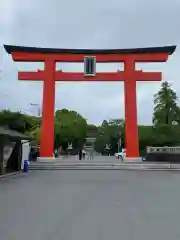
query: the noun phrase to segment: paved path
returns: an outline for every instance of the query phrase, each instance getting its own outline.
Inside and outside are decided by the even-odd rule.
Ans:
[[[126,240],[150,240],[154,239],[161,240],[180,240],[180,174],[173,172],[149,172],[115,171],[72,171],[68,171],[49,171],[31,172],[0,181],[0,239],[5,240],[111,240],[119,239]]]

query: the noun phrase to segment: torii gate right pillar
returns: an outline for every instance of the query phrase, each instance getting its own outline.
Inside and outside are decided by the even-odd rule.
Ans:
[[[153,72],[145,72],[136,70],[135,67],[136,62],[166,62],[168,58],[169,53],[165,51],[163,52],[151,52],[144,54],[130,54],[124,58],[124,85],[125,107],[125,129],[126,155],[127,159],[130,158],[138,158],[139,156],[139,144],[138,131],[137,114],[137,110],[136,87],[136,81],[161,81],[162,79],[162,73],[160,72],[157,73]]]

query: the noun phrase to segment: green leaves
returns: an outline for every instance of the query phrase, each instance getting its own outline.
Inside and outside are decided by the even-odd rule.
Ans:
[[[153,122],[155,125],[160,124],[171,124],[172,126],[173,121],[179,121],[179,108],[177,105],[177,96],[175,92],[173,90],[171,85],[167,82],[163,82],[161,86],[161,88],[154,96],[154,104],[155,104],[153,116]]]
[[[23,133],[31,131],[32,128],[34,128],[34,126],[40,126],[41,120],[42,119],[34,117],[26,115],[25,115],[19,112],[12,112],[5,110],[4,110],[0,112],[0,125],[9,127],[10,129],[15,130],[21,133]]]
[[[75,111],[71,111],[66,109],[61,109],[63,110],[57,110],[55,116],[55,144],[56,148],[59,144],[65,149],[68,147],[68,143],[72,143],[73,147],[77,147],[83,144],[85,137],[86,137],[87,125],[86,119],[85,119],[79,114]]]
[[[109,122],[105,120],[103,121],[101,126],[99,128],[98,126],[98,131],[95,146],[95,148],[97,152],[101,152],[102,153],[106,151],[105,149],[105,145],[110,143],[111,147],[110,151],[113,152],[113,153],[118,151],[118,144],[120,137],[122,134],[124,126],[124,120],[119,119],[116,120],[110,120]]]

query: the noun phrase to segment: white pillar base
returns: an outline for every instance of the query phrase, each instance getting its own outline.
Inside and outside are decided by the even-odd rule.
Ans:
[[[135,158],[131,157],[126,157],[125,159],[124,157],[124,162],[131,163],[141,163],[142,162],[142,158],[140,157],[133,157]]]
[[[42,162],[40,163],[46,162],[50,162],[48,163],[52,162],[55,162],[56,160],[56,158],[54,157],[38,157],[37,160],[37,162]]]

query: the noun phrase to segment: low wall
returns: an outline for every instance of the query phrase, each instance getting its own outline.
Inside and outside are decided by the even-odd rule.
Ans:
[[[147,147],[146,161],[155,162],[163,162],[176,163],[180,163],[180,147],[178,146],[174,146],[176,147]]]

